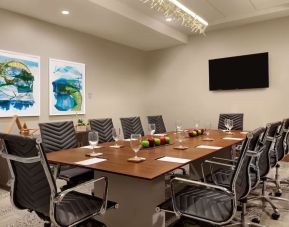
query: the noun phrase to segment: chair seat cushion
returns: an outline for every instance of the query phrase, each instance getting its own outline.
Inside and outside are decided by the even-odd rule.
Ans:
[[[95,214],[98,214],[101,208],[103,201],[101,198],[96,197],[78,192],[74,191],[72,191],[66,195],[60,203],[56,205],[55,212],[55,218],[58,224],[62,226],[67,226],[71,225],[80,220]],[[116,203],[108,201],[107,208],[109,208],[114,207]]]
[[[232,215],[233,210],[233,206],[232,199],[228,195],[221,191],[209,189],[202,187],[195,187],[191,186],[184,189],[176,195],[176,201],[177,207],[182,213],[200,218],[217,222],[223,222],[228,220]],[[168,200],[160,206],[161,209],[169,211],[173,211],[172,203],[171,199]]]
[[[91,179],[93,179],[94,175],[94,174],[93,170],[88,169],[79,167],[75,167],[73,168],[62,170],[60,171],[59,178],[68,181],[85,181]]]

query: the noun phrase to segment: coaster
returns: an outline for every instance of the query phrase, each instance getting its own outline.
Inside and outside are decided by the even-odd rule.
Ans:
[[[97,157],[103,155],[103,153],[99,153],[91,152],[92,153],[87,153],[86,156],[93,157]]]
[[[134,158],[129,158],[128,161],[131,162],[138,163],[142,162],[146,160],[146,158],[140,157],[136,157],[138,158],[132,157]]]
[[[213,138],[205,137],[207,138],[203,138],[202,141],[214,141],[214,139]]]
[[[189,148],[190,147],[182,146],[176,146],[178,147],[174,147],[174,149],[181,150],[185,150]]]
[[[112,145],[108,147],[113,148],[114,148],[118,149],[124,147],[123,145]]]

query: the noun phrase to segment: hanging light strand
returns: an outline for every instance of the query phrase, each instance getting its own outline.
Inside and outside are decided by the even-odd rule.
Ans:
[[[176,0],[139,0],[144,3],[148,5],[153,9],[158,12],[162,14],[167,18],[171,18],[176,21],[180,23],[183,26],[189,29],[193,32],[200,33],[200,34],[204,33],[208,25],[208,23],[202,18],[189,9],[178,1]]]

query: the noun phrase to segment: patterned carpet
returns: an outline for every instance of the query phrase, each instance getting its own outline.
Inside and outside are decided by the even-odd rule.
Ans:
[[[35,213],[31,213],[27,211],[23,211],[15,209],[11,204],[9,192],[0,189],[0,227],[38,227],[43,226],[43,223],[38,217]],[[271,208],[268,206],[263,210],[255,207],[247,209],[250,214],[257,214],[261,219],[261,224],[270,227],[289,227],[289,202],[273,201],[279,208],[281,212],[281,216],[278,221],[271,219],[270,215],[272,212]],[[280,173],[282,177],[288,176],[289,168],[289,163],[282,162],[281,164]],[[282,197],[289,198],[289,185],[283,189],[283,193]],[[91,188],[85,188],[80,191],[87,193],[91,192]],[[58,180],[57,185],[60,187],[64,183]],[[268,191],[273,191],[274,187],[269,185]],[[270,175],[273,177],[275,172],[273,170]],[[197,226],[201,226],[192,224],[187,227]],[[202,224],[201,227],[205,227]]]

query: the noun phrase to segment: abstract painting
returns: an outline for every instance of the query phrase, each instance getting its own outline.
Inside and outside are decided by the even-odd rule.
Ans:
[[[40,116],[40,57],[36,56],[32,56],[23,54],[0,50],[0,117],[10,117],[14,115],[23,116]]]
[[[55,59],[49,59],[49,85],[50,107],[50,115],[58,115],[81,114],[85,114],[85,64],[67,61]]]

